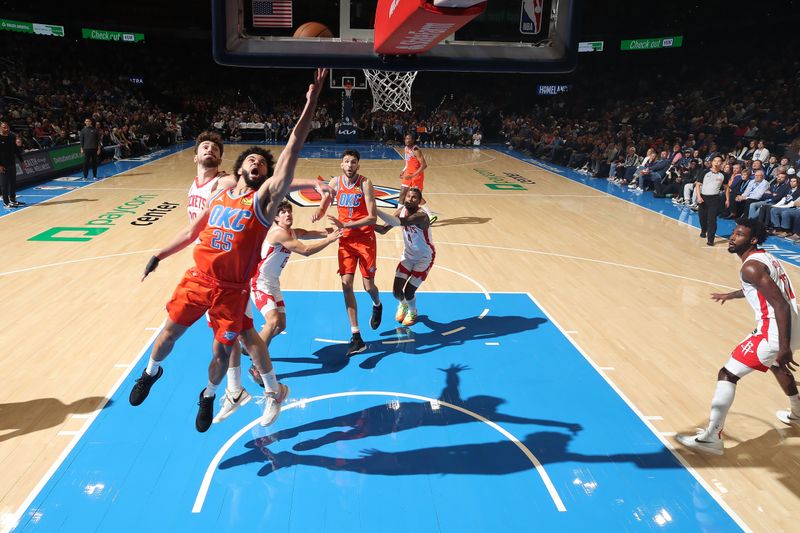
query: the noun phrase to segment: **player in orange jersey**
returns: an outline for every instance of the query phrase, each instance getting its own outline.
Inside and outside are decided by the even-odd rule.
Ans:
[[[139,405],[145,400],[152,386],[163,374],[161,363],[171,352],[175,343],[195,321],[207,311],[215,333],[212,348],[213,356],[208,371],[208,384],[200,393],[195,428],[201,432],[207,431],[212,422],[216,389],[226,374],[232,347],[241,331],[252,327],[252,323],[246,324],[245,310],[249,302],[249,281],[256,272],[260,256],[260,248],[280,204],[290,187],[315,186],[321,194],[331,193],[329,188],[315,180],[294,180],[294,173],[299,153],[306,139],[327,71],[319,68],[306,94],[306,104],[284,150],[274,165],[270,151],[253,146],[241,154],[234,165],[235,186],[219,190],[210,197],[206,208],[192,223],[152,257],[146,266],[142,280],[157,268],[159,261],[185,248],[199,237],[200,241],[194,248],[195,266],[187,271],[167,304],[168,317],[164,327],[154,343],[148,365],[132,389],[129,399],[131,405]],[[250,352],[265,384],[265,402],[261,425],[269,425],[275,421],[280,411],[280,405],[288,395],[288,387],[278,382],[261,337],[249,336],[257,340]]]
[[[404,138],[404,155],[405,165],[401,172],[401,189],[398,200],[398,206],[404,206],[406,196],[410,188],[415,188],[420,191],[424,191],[424,180],[425,176],[424,172],[427,167],[427,163],[421,149],[416,143],[414,136],[411,134],[406,134]],[[424,198],[420,207],[428,216],[432,225],[438,218],[431,213],[425,202]]]
[[[365,351],[366,346],[360,334],[358,323],[357,305],[353,286],[357,266],[361,273],[364,289],[370,294],[373,304],[370,322],[371,329],[378,329],[382,315],[382,306],[378,289],[374,281],[376,270],[377,251],[374,225],[377,219],[377,211],[373,185],[369,179],[359,174],[360,154],[357,150],[348,149],[343,152],[341,167],[343,174],[332,179],[329,184],[336,197],[338,209],[338,217],[328,216],[332,223],[345,230],[339,241],[338,260],[344,298],[352,334],[347,354],[351,355]],[[316,220],[322,217],[333,199],[330,195],[324,195],[319,209],[311,219]]]

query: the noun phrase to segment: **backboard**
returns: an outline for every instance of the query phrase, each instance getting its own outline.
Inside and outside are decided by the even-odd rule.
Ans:
[[[375,12],[378,0],[341,0],[337,2],[316,0],[212,0],[213,51],[215,60],[221,64],[237,66],[293,68],[324,67],[340,69],[373,69],[403,71],[450,71],[559,73],[574,69],[577,44],[575,37],[578,0],[490,0],[483,13],[429,51],[416,55],[383,57],[373,52]],[[295,30],[307,22],[318,22],[328,27],[334,37],[293,37]],[[402,0],[428,3],[434,0]]]

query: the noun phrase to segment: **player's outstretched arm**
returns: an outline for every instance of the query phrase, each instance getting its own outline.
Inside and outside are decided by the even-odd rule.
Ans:
[[[312,215],[312,222],[315,222],[323,218],[328,208],[331,204],[336,193],[337,182],[337,178],[332,178],[328,184],[328,188],[331,192],[329,194],[323,193],[321,198],[320,207]]]
[[[208,209],[205,209],[190,225],[178,232],[170,243],[156,252],[148,262],[141,279],[142,281],[152,272],[156,269],[160,261],[182,250],[195,241],[207,223],[209,214]]]
[[[324,238],[309,244],[302,242],[296,238],[292,238],[287,232],[283,231],[276,235],[275,240],[292,252],[305,256],[309,256],[315,254],[340,238],[343,232],[341,229],[336,229],[327,234]]]
[[[261,200],[262,213],[267,220],[273,220],[278,205],[284,198],[294,177],[294,172],[299,155],[309,132],[317,101],[327,75],[327,69],[317,69],[314,79],[314,83],[310,84],[306,96],[306,104],[290,136],[286,147],[279,157],[272,177],[268,178],[258,191],[258,196]]]

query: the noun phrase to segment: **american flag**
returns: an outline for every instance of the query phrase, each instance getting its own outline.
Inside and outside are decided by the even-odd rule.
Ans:
[[[252,0],[253,27],[292,27],[292,0]]]

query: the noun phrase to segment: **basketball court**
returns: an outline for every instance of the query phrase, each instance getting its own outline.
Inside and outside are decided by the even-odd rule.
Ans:
[[[168,258],[143,282],[139,281],[148,258],[186,224],[186,194],[194,174],[191,142],[138,159],[102,166],[97,182],[70,175],[18,192],[29,206],[0,216],[7,249],[0,273],[0,311],[9,321],[0,400],[0,527],[4,531],[179,531],[253,528],[286,531],[439,531],[538,530],[793,531],[800,492],[800,433],[774,418],[787,401],[770,376],[751,376],[741,382],[727,425],[724,457],[699,456],[675,446],[674,436],[705,424],[717,372],[736,343],[753,327],[750,308],[741,300],[720,308],[708,293],[737,289],[739,260],[725,249],[732,222],[721,220],[716,247],[706,247],[693,211],[526,157],[503,146],[422,149],[427,161],[425,197],[439,218],[432,230],[437,262],[418,294],[420,321],[408,329],[393,321],[392,278],[403,244],[397,229],[378,237],[378,285],[384,305],[383,323],[374,331],[362,329],[368,350],[349,358],[345,354],[349,333],[333,246],[310,258],[292,256],[281,279],[287,306],[287,329],[269,347],[279,378],[292,389],[278,422],[266,429],[257,424],[261,409],[255,400],[203,434],[194,429],[198,395],[206,383],[212,333],[203,320],[192,326],[163,365],[165,372],[143,405],[131,408],[127,399],[165,319],[164,304],[192,259],[190,249]],[[306,38],[294,61],[320,56],[323,44],[337,48],[327,65],[339,69],[327,90],[342,92],[342,98],[368,98],[366,67],[381,68],[370,47],[362,48],[355,0],[351,16],[324,22],[336,36],[298,37],[255,32],[239,43],[225,28],[238,20],[235,2],[215,1],[215,56],[234,64],[269,62]],[[396,205],[403,148],[361,143],[361,173],[373,180],[382,210]],[[552,44],[533,58],[537,68],[556,70],[569,67],[570,2],[538,2]],[[340,152],[350,143],[307,143],[295,174],[303,178],[339,175]],[[419,70],[481,70],[474,56],[458,43],[444,43]],[[800,249],[780,238],[766,244],[796,279]],[[315,196],[295,193],[295,227],[323,228],[310,222]],[[227,144],[221,168],[227,170],[245,145]],[[367,323],[369,297],[359,290],[360,321]],[[500,55],[511,45],[494,43],[482,51]],[[513,55],[504,68],[532,59]],[[261,389],[249,381],[244,385],[256,399]],[[455,41],[470,42],[474,33],[455,34]]]

